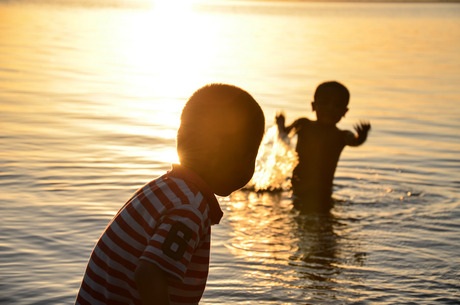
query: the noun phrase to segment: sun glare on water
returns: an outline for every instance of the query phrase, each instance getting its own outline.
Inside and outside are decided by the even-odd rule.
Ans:
[[[153,0],[153,6],[151,10],[140,13],[133,23],[132,19],[123,30],[125,39],[119,48],[123,54],[123,61],[137,71],[136,76],[142,75],[142,77],[134,77],[133,82],[136,86],[144,88],[146,95],[152,94],[156,96],[180,98],[186,98],[195,90],[208,82],[206,78],[206,72],[210,70],[215,47],[212,40],[207,38],[206,34],[213,31],[197,14],[193,7],[195,0]]]
[[[192,0],[155,0],[153,1],[154,9],[155,10],[162,12],[181,12],[190,10],[192,8],[194,1]]]
[[[115,77],[122,86],[116,89],[122,91],[123,95],[134,102],[129,107],[129,111],[124,111],[117,116],[133,118],[141,126],[141,130],[134,133],[150,135],[154,138],[163,139],[168,143],[174,143],[176,133],[180,123],[179,119],[181,111],[187,99],[195,90],[209,82],[209,72],[212,68],[215,45],[213,40],[207,38],[214,33],[207,22],[193,8],[194,0],[152,0],[152,7],[147,10],[132,11],[125,20],[117,20],[106,36],[113,46],[113,52],[117,59],[116,66],[126,73],[118,73]],[[177,162],[177,157],[175,145],[171,145],[160,154],[157,146],[154,159],[165,162]],[[133,150],[132,154],[136,156],[137,152]],[[124,98],[119,103],[125,103]]]

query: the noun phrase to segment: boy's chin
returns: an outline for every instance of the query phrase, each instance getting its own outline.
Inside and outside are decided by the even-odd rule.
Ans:
[[[216,191],[215,194],[219,196],[224,197],[228,196],[235,191],[239,189],[240,188],[230,188],[226,189],[221,189]]]
[[[214,191],[216,195],[225,197],[238,190],[242,188],[249,182],[252,176],[253,171],[249,172],[249,171],[244,172],[240,171],[236,172],[236,174],[234,170],[226,173],[223,177],[225,177],[216,185],[219,186],[215,188]]]
[[[226,197],[230,195],[233,191],[229,192],[219,192],[221,191],[215,193],[215,194],[222,197]]]
[[[245,183],[243,186],[235,186],[227,188],[223,188],[218,190],[216,190],[215,194],[219,196],[224,197],[228,196],[232,193],[240,189],[246,185]]]

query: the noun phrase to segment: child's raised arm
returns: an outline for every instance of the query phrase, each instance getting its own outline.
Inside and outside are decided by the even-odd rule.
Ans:
[[[279,135],[281,138],[286,136],[293,130],[297,130],[302,122],[307,121],[309,120],[305,118],[300,118],[294,121],[291,125],[287,126],[285,126],[285,116],[283,112],[281,112],[276,115],[276,122],[278,129]]]
[[[346,139],[346,145],[353,146],[358,146],[362,144],[366,141],[368,133],[371,128],[371,124],[368,122],[360,122],[354,126],[354,128],[357,134],[355,134],[351,131],[347,131],[345,141]]]
[[[285,116],[283,112],[281,112],[277,114],[275,118],[277,126],[278,126],[278,130],[280,134],[282,133],[286,133],[285,120]]]

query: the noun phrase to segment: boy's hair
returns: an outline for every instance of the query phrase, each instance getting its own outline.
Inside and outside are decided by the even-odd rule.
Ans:
[[[177,149],[181,163],[200,164],[210,157],[208,151],[240,151],[252,147],[251,143],[258,136],[262,136],[264,132],[264,117],[262,109],[249,93],[235,86],[224,84],[209,84],[197,90],[188,100],[182,111],[180,125],[177,136]],[[211,156],[216,158],[219,156]]]
[[[320,84],[317,88],[315,92],[314,97],[315,101],[320,101],[329,97],[332,95],[339,97],[341,102],[343,102],[345,107],[349,104],[350,94],[347,88],[342,84],[336,81],[328,81]]]

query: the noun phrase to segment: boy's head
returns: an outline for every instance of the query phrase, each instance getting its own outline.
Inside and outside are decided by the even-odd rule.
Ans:
[[[315,92],[314,96],[314,100],[312,103],[312,109],[316,112],[318,121],[328,124],[336,124],[345,115],[348,110],[347,106],[350,98],[350,94],[347,88],[343,85],[338,82],[334,81],[330,81],[322,83],[318,86]]]
[[[180,125],[177,137],[177,148],[180,161],[182,165],[195,171],[206,181],[216,194],[226,196],[245,185],[251,178],[254,171],[255,161],[260,143],[264,132],[264,116],[260,107],[250,94],[237,87],[224,84],[210,84],[199,89],[188,100],[182,112]]]

